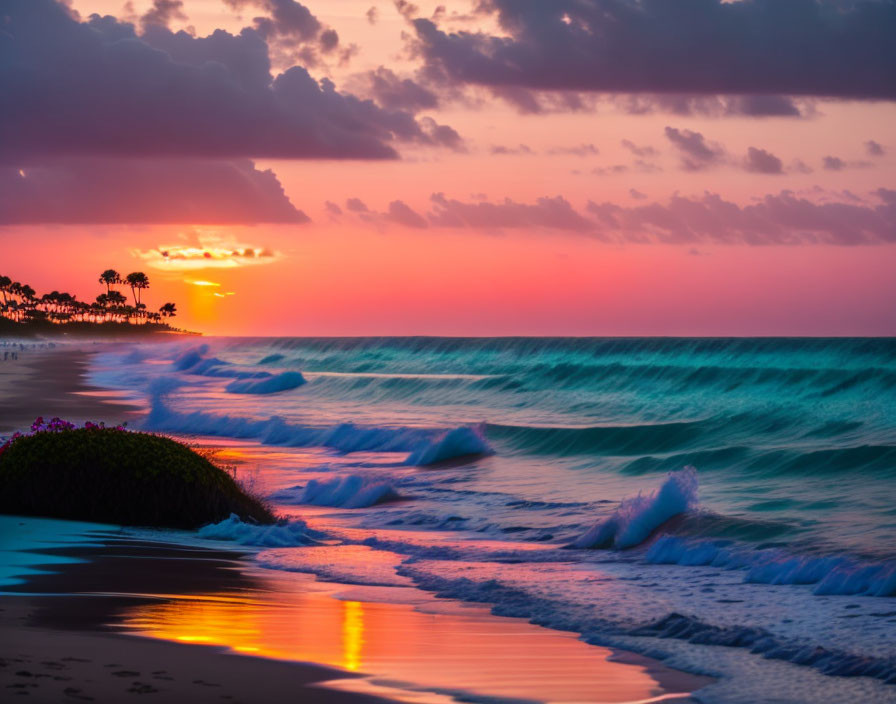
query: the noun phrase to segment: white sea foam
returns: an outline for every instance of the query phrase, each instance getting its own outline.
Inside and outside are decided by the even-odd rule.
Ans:
[[[407,465],[426,466],[464,457],[485,455],[493,452],[484,437],[484,424],[473,426],[463,426],[443,433],[429,441],[421,443],[417,448],[412,451],[406,461]]]
[[[362,508],[402,498],[392,483],[382,479],[360,475],[350,475],[326,480],[310,480],[305,486],[299,486],[277,492],[270,498],[283,502],[347,508]]]
[[[571,546],[579,548],[603,548],[626,549],[641,544],[660,526],[671,518],[696,507],[698,483],[696,469],[690,466],[681,470],[672,472],[658,491],[625,499],[610,517],[601,521],[573,542]]]
[[[232,541],[241,545],[271,547],[290,547],[316,545],[327,538],[324,533],[311,529],[303,520],[282,521],[272,525],[261,525],[243,522],[237,515],[231,514],[229,518],[217,523],[204,526],[198,530],[199,537],[206,539]]]
[[[327,447],[344,453],[357,452],[383,452],[410,453],[406,463],[419,466],[475,454],[485,454],[492,450],[478,431],[463,427],[450,431],[422,428],[361,426],[349,423],[326,427],[311,427],[290,423],[276,415],[264,420],[223,414],[210,414],[202,411],[182,412],[171,409],[161,393],[152,397],[152,409],[143,422],[143,429],[188,434],[257,439],[264,444],[297,447]]]

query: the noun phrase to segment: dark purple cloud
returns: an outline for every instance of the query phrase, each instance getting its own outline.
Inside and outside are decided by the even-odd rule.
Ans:
[[[419,214],[401,200],[395,200],[389,204],[386,216],[387,220],[409,227],[420,229],[428,227],[427,221]]]
[[[569,155],[583,157],[599,155],[599,149],[592,144],[587,143],[574,146],[563,146],[553,147],[548,150],[548,153],[554,155]]]
[[[748,171],[765,174],[779,174],[783,173],[783,164],[780,158],[769,152],[763,149],[753,147],[749,147],[744,163],[744,168]]]
[[[707,141],[701,133],[685,129],[680,129],[667,126],[665,130],[665,136],[680,152],[682,167],[686,170],[693,171],[700,170],[719,163],[723,160],[725,152],[721,146]]]
[[[337,204],[331,201],[325,201],[325,207],[326,211],[332,216],[338,216],[342,215],[342,208]]]
[[[822,161],[822,165],[825,170],[834,171],[841,171],[847,167],[847,163],[842,159],[836,156],[832,156],[828,155],[823,157]]]
[[[414,48],[424,60],[428,76],[447,83],[546,91],[595,91],[608,93],[790,95],[894,99],[896,94],[896,3],[892,0],[856,0],[850,3],[827,0],[693,0],[685,3],[662,0],[554,0],[547,2],[508,0],[481,0],[478,11],[495,16],[504,34],[496,37],[482,32],[446,32],[433,21],[421,18],[411,20],[416,36]]]
[[[874,140],[869,140],[865,142],[866,153],[870,156],[878,157],[885,155],[886,151],[884,147],[880,144]]]
[[[373,98],[384,108],[414,112],[438,107],[439,100],[437,95],[411,78],[399,76],[390,69],[380,66],[380,67],[355,77],[354,82],[358,87],[359,91]]]
[[[358,198],[354,197],[346,199],[346,209],[352,212],[362,213],[363,212],[368,212],[369,210],[366,204]]]
[[[184,11],[182,0],[153,0],[152,5],[148,11],[139,19],[144,28],[151,25],[156,25],[167,27],[172,20],[176,19],[184,21],[188,19]]]
[[[23,168],[0,165],[0,224],[65,223],[169,223],[232,224],[265,222],[296,223],[309,222],[307,215],[292,205],[273,172],[257,170],[249,160],[227,161],[191,159],[130,159],[71,157],[44,162],[37,162]]]
[[[417,121],[408,111],[385,109],[368,100],[337,91],[331,80],[314,80],[305,69],[297,65],[272,78],[268,45],[257,29],[244,28],[238,36],[219,30],[204,38],[149,25],[144,35],[136,35],[133,25],[108,17],[92,16],[88,22],[78,22],[66,7],[51,0],[4,0],[4,13],[8,18],[0,35],[0,94],[4,99],[0,117],[0,134],[15,136],[0,140],[0,160],[32,155],[62,155],[157,156],[237,158],[250,157],[341,159],[396,158],[395,139],[441,145],[442,133]]]
[[[468,203],[445,197],[441,192],[431,196],[432,210],[428,217],[432,225],[442,227],[460,227],[492,229],[536,227],[584,232],[593,228],[593,223],[577,212],[569,202],[561,196],[540,198],[533,204],[519,203],[507,198],[498,204],[484,201]]]
[[[614,103],[625,112],[632,114],[670,113],[685,116],[720,117],[744,116],[761,118],[766,117],[806,117],[815,113],[814,105],[807,99],[795,99],[789,96],[777,95],[693,95],[669,93],[670,94],[628,94],[615,96]]]
[[[787,191],[768,196],[746,207],[727,201],[710,192],[699,198],[674,197],[666,204],[655,203],[631,208],[622,207],[612,203],[589,203],[587,210],[597,220],[601,233],[615,233],[626,240],[680,244],[707,242],[730,244],[769,245],[824,244],[849,245],[896,243],[896,190],[878,189],[875,195],[879,203],[814,202]]]
[[[689,245],[700,243],[751,245],[794,245],[809,244],[854,245],[896,244],[896,190],[880,188],[865,200],[850,194],[839,194],[836,199],[810,200],[788,191],[768,195],[748,205],[740,205],[708,192],[701,196],[674,196],[666,202],[645,203],[643,194],[633,190],[631,196],[643,204],[624,206],[610,202],[591,202],[581,211],[561,196],[540,198],[532,203],[522,203],[508,199],[498,202],[476,199],[469,201],[451,199],[440,193],[431,195],[431,209],[427,214],[418,213],[401,201],[393,201],[388,212],[368,221],[378,223],[387,221],[417,228],[426,226],[490,231],[507,230],[543,230],[575,233],[609,242],[659,243]]]
[[[536,153],[532,148],[525,144],[519,144],[518,146],[514,147],[503,145],[492,145],[490,148],[490,153],[494,155],[532,155]]]
[[[636,156],[641,157],[651,157],[655,156],[660,152],[650,145],[640,146],[627,139],[621,140],[621,145]]]

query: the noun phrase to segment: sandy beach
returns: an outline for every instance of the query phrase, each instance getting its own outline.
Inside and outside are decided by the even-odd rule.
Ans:
[[[317,582],[311,575],[270,574],[253,566],[247,552],[176,544],[177,535],[166,534],[164,543],[84,524],[51,521],[48,535],[41,519],[4,517],[3,549],[14,575],[23,554],[28,566],[6,584],[0,603],[0,687],[30,701],[118,701],[142,694],[164,702],[252,702],[287,701],[331,702],[400,701],[443,704],[482,690],[497,701],[576,701],[619,702],[680,699],[709,681],[672,670],[652,660],[585,645],[570,634],[549,631],[518,620],[491,616],[487,610],[443,601],[408,588],[387,590]],[[91,351],[64,349],[28,353],[2,367],[0,429],[6,432],[27,427],[37,414],[118,422],[135,418],[141,410],[112,393],[91,387],[84,378]],[[22,552],[16,531],[31,535],[36,529],[43,537]]]
[[[0,360],[0,435],[7,435],[14,431],[27,429],[37,416],[49,417],[56,416],[74,420],[91,420],[115,424],[132,419],[137,407],[123,400],[112,392],[91,386],[85,379],[85,373],[94,345],[90,343],[60,345],[53,349],[42,348],[31,341],[22,343],[27,349],[17,351],[18,359]]]

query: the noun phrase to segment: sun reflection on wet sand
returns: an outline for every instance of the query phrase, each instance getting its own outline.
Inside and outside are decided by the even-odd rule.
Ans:
[[[407,588],[366,588],[372,601],[359,601],[352,587],[352,600],[333,598],[347,586],[320,584],[307,575],[290,575],[270,580],[270,589],[246,593],[179,596],[159,595],[159,600],[129,608],[118,625],[127,632],[166,640],[225,647],[237,653],[280,659],[318,663],[405,683],[413,688],[444,692],[470,691],[490,696],[526,698],[552,702],[628,702],[650,700],[668,693],[645,664],[610,662],[610,650],[584,644],[570,634],[549,631],[516,619],[493,617],[485,609],[434,598]],[[384,601],[414,591],[418,606]],[[339,680],[331,686],[365,689],[367,681]],[[687,691],[696,683],[683,676],[672,691]],[[413,701],[446,701],[443,696],[415,697]]]
[[[364,610],[361,602],[353,601],[342,601],[343,611],[343,642],[344,660],[343,665],[347,670],[356,671],[360,669],[362,662],[361,658],[364,641]]]

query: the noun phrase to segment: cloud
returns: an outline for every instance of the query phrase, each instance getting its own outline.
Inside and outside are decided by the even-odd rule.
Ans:
[[[574,146],[569,146],[553,147],[548,150],[548,153],[554,155],[569,155],[582,157],[598,155],[600,150],[591,143]]]
[[[294,207],[285,194],[275,174],[269,170],[259,171],[249,160],[221,161],[194,159],[143,159],[139,160],[81,157],[70,157],[45,161],[35,160],[26,164],[0,165],[0,223],[214,223],[227,224],[267,222],[298,223],[308,222],[308,216]]]
[[[225,4],[236,10],[252,7],[264,11],[266,15],[253,18],[253,28],[268,44],[275,65],[289,66],[298,61],[306,66],[317,66],[321,61],[321,54],[330,54],[339,48],[339,38],[337,32],[323,24],[308,8],[295,0],[224,0]]]
[[[880,144],[873,140],[869,140],[865,142],[866,152],[869,156],[877,157],[884,156],[886,152],[885,148]]]
[[[659,152],[653,147],[648,145],[640,146],[627,139],[621,140],[621,145],[629,151],[639,157],[652,157],[658,155]]]
[[[753,147],[749,147],[747,154],[744,161],[744,168],[748,171],[756,173],[771,174],[779,174],[783,173],[783,165],[781,159],[769,152],[763,149]]]
[[[203,38],[153,25],[138,37],[133,26],[110,17],[94,16],[80,23],[66,7],[51,0],[9,0],[3,5],[7,19],[0,41],[4,69],[0,74],[0,94],[5,98],[0,115],[0,133],[16,137],[0,141],[0,160],[29,155],[187,156],[225,158],[395,159],[395,140],[438,145],[440,135],[416,121],[410,112],[386,109],[352,94],[339,92],[329,79],[315,80],[304,67],[294,66],[272,77],[268,44],[257,28],[244,28],[237,36],[221,30]]]
[[[438,107],[439,101],[438,96],[409,77],[400,77],[390,69],[381,66],[376,69],[354,76],[350,84],[357,92],[362,93],[374,99],[385,108],[395,110],[406,110],[410,112],[415,112]]]
[[[703,169],[721,162],[724,156],[724,149],[717,144],[707,142],[701,133],[685,129],[681,130],[667,126],[665,130],[665,136],[680,151],[682,167],[686,170],[694,171]]]
[[[745,207],[725,200],[716,194],[707,193],[701,197],[674,196],[667,204],[655,203],[629,208],[610,203],[589,203],[587,210],[599,224],[600,232],[613,233],[624,240],[678,244],[709,242],[724,244],[770,245],[824,244],[845,245],[862,245],[896,243],[896,190],[878,189],[874,195],[874,201],[857,203],[840,201],[818,202],[799,197],[789,191],[767,196]]]
[[[741,205],[709,192],[699,196],[674,196],[665,202],[645,202],[645,196],[635,190],[630,193],[640,204],[630,206],[590,201],[582,211],[561,196],[539,198],[529,204],[508,199],[494,203],[478,197],[468,201],[448,198],[442,192],[431,195],[429,212],[421,215],[401,201],[393,201],[388,212],[373,220],[379,223],[385,220],[410,227],[461,228],[478,231],[559,231],[586,236],[612,243],[660,243],[692,246],[699,243],[742,245],[799,245],[803,244],[866,245],[896,243],[896,190],[880,188],[865,199],[849,194],[817,194],[814,201],[786,190],[766,196],[746,205]]]
[[[372,6],[366,11],[365,15],[369,24],[374,25],[377,23],[379,15],[378,9],[376,6]]]
[[[335,203],[330,201],[325,201],[325,207],[326,211],[332,216],[340,216],[343,212],[340,206]]]
[[[368,208],[366,204],[358,198],[353,197],[346,199],[346,207],[348,211],[355,212],[368,212]]]
[[[523,144],[519,144],[518,146],[513,147],[502,145],[492,145],[489,152],[493,155],[532,155],[537,153],[527,145]]]
[[[430,19],[410,19],[415,35],[412,48],[422,57],[428,75],[441,82],[524,90],[667,94],[790,95],[871,99],[896,99],[896,41],[896,4],[889,0],[858,0],[849,3],[824,0],[706,0],[675,4],[664,0],[558,0],[522,3],[517,0],[480,0],[479,12],[497,21],[501,32],[493,35],[482,31],[447,32]]]
[[[385,217],[390,221],[412,228],[426,228],[428,225],[425,219],[401,200],[395,200],[389,204],[388,210]]]
[[[829,155],[822,158],[822,165],[825,170],[834,171],[840,171],[847,167],[847,163],[842,159],[838,157]]]
[[[447,198],[441,193],[431,195],[432,211],[428,217],[433,226],[493,229],[535,227],[584,232],[592,229],[593,224],[575,210],[569,202],[561,196],[540,198],[533,204],[519,203],[507,198],[498,204],[484,201],[469,203]]]
[[[266,247],[235,242],[226,239],[214,231],[194,230],[180,235],[187,243],[164,244],[149,250],[133,249],[131,254],[145,262],[149,267],[169,271],[193,271],[218,268],[235,268],[268,264],[281,260],[283,255]],[[202,287],[220,287],[219,283],[203,280],[186,279],[186,283]]]
[[[145,28],[151,25],[158,25],[164,27],[168,27],[169,23],[174,19],[186,21],[188,18],[183,9],[183,4],[182,0],[153,0],[151,8],[140,18],[141,24]]]
[[[807,117],[815,114],[814,101],[805,98],[799,99],[781,95],[692,95],[669,93],[671,94],[626,94],[613,96],[612,101],[618,108],[630,114],[642,115],[662,112],[684,116],[717,117],[732,117],[741,116],[761,118],[770,117]]]

